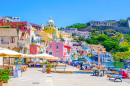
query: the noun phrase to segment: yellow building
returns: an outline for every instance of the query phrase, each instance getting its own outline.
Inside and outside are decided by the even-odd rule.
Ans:
[[[51,33],[47,33],[47,32],[42,31],[37,33],[39,34],[37,35],[41,35],[42,36],[42,40],[46,42],[51,41],[52,41],[52,34]]]
[[[60,38],[63,38],[65,32],[63,31],[59,31]]]
[[[47,23],[46,25],[47,25],[44,29],[44,31],[48,33],[55,34],[58,39],[59,37],[58,28],[56,27],[54,21],[53,22],[52,17],[50,17],[50,21],[49,19]]]
[[[72,33],[65,33],[64,31],[60,31],[59,33],[61,38],[72,38]]]
[[[64,33],[63,38],[72,38],[72,33]]]

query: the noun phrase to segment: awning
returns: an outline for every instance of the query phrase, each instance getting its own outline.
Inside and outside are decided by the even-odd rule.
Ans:
[[[35,57],[43,59],[56,59],[54,56],[46,54],[36,54]]]
[[[17,47],[15,47],[11,50],[18,52],[20,52],[20,49]]]
[[[5,48],[0,48],[0,57],[20,57],[22,54],[15,51],[10,50]]]

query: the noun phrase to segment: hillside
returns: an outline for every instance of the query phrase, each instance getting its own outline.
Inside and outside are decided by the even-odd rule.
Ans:
[[[80,29],[85,28],[91,24],[89,23],[85,23],[87,24],[81,23],[83,24],[79,23],[75,23],[75,24],[65,27],[68,28],[75,28]]]

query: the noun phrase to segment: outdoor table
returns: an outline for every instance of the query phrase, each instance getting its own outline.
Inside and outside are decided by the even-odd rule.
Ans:
[[[103,77],[106,70],[107,71],[106,69],[91,69],[93,70],[93,74],[95,77],[97,72],[98,73],[100,77],[100,72],[103,71]]]

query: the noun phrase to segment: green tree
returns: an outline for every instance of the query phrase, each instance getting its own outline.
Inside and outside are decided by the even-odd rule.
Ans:
[[[86,24],[76,23],[75,24],[65,27],[68,28],[77,28],[78,29],[87,27],[87,25]]]
[[[61,28],[58,28],[58,31],[61,31]]]
[[[129,48],[127,47],[120,47],[119,51],[122,52],[129,51]]]
[[[89,22],[85,24],[88,26],[90,26],[90,22]]]
[[[126,27],[127,23],[127,21],[123,19],[121,19],[121,24],[120,22],[121,27]]]
[[[104,41],[109,39],[109,37],[108,36],[103,34],[104,35],[98,35],[98,36],[93,38],[93,40],[98,40],[100,42],[104,42]]]
[[[102,43],[102,44],[106,49],[106,51],[111,52],[109,51],[114,52],[119,51],[119,46],[117,42],[114,42],[112,41],[107,40]]]
[[[126,60],[130,58],[130,52],[116,52],[118,53],[113,54],[115,53],[112,54],[115,61],[120,60],[122,58]]]
[[[92,44],[93,43],[92,40],[88,39],[84,39],[85,42],[89,44]]]
[[[92,40],[92,43],[95,44],[99,44],[99,41],[97,40]]]

